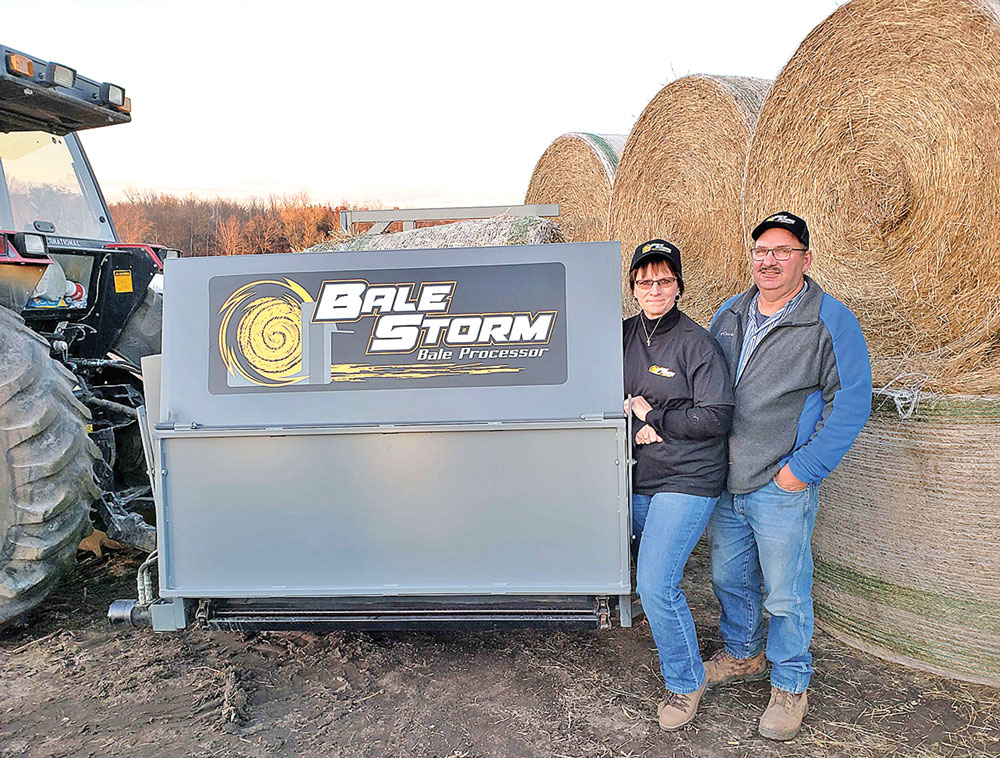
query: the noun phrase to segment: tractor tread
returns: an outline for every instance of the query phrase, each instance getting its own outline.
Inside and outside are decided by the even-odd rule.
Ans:
[[[25,325],[24,320],[6,308],[0,308],[0,627],[34,608],[52,590],[61,575],[74,565],[78,543],[90,530],[89,506],[99,494],[93,475],[93,464],[100,452],[86,434],[90,413],[73,395],[75,380],[71,372],[50,357],[48,344]]]

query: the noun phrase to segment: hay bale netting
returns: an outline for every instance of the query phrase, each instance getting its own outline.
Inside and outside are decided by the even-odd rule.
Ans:
[[[525,204],[559,203],[560,213],[557,220],[568,243],[608,240],[608,212],[615,175],[626,139],[626,135],[609,135],[575,132],[561,135],[545,150],[534,169],[525,198]]]
[[[624,280],[634,247],[648,238],[663,237],[681,248],[686,291],[681,306],[692,318],[706,325],[722,301],[746,285],[747,271],[740,221],[740,194],[747,153],[756,117],[770,83],[765,80],[741,77],[696,75],[682,78],[664,87],[647,106],[630,132],[617,172],[610,206],[609,237],[622,243]],[[623,282],[623,310],[626,317],[638,312],[634,299]]]
[[[388,234],[365,234],[346,241],[339,240],[321,243],[303,252],[313,252],[414,249],[431,248],[504,246],[509,245],[558,243],[564,241],[561,230],[555,222],[545,218],[531,217],[496,216],[488,219],[469,220]]]
[[[821,500],[813,542],[815,569],[814,601],[817,624],[838,638],[884,658],[949,677],[1000,686],[1000,510],[995,503],[1000,484],[1000,397],[946,396],[924,397],[913,416],[902,421],[891,398],[876,395],[872,417],[856,442],[820,492]]]
[[[761,112],[749,154],[744,195],[745,230],[767,214],[786,209],[803,216],[811,225],[815,277],[858,315],[875,359],[876,383],[888,381],[904,370],[932,375],[927,390],[994,394],[1000,390],[1000,370],[967,374],[995,346],[1000,308],[1000,52],[999,5],[991,0],[854,0],[842,6],[808,35],[776,80]]]

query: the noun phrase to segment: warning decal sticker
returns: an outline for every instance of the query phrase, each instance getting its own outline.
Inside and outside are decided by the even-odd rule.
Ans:
[[[117,293],[133,293],[132,272],[129,270],[113,270],[114,290]]]

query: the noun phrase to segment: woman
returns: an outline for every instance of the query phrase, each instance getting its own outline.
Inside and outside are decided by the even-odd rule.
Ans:
[[[659,238],[639,245],[633,256],[628,281],[642,313],[623,322],[625,391],[632,396],[631,411],[639,420],[633,456],[633,533],[638,542],[637,589],[657,647],[667,695],[657,708],[660,727],[671,732],[691,722],[707,684],[693,621],[679,584],[690,553],[703,532],[724,485],[727,470],[726,435],[731,423],[734,403],[732,386],[720,347],[707,331],[677,309],[676,304],[684,291],[679,248]]]

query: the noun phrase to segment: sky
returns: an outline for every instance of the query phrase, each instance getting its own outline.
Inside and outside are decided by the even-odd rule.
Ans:
[[[83,132],[81,138],[104,192],[114,202],[127,188],[235,199],[305,193],[314,201],[374,207],[425,207],[522,203],[535,163],[554,138],[572,130],[626,135],[647,104],[669,81],[695,72],[774,78],[805,36],[840,5],[836,0],[609,2],[433,2],[258,0],[13,2],[0,0],[6,31],[3,43],[29,54],[73,67],[83,76],[122,85],[133,102],[133,123]]]

